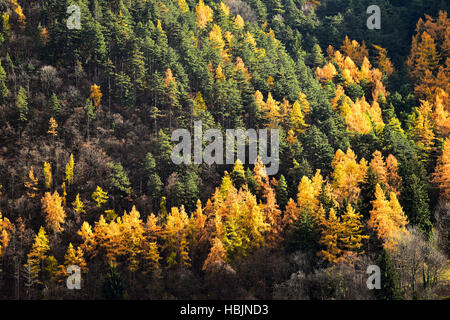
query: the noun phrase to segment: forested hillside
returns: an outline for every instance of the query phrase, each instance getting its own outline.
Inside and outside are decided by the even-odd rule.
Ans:
[[[0,299],[441,299],[450,297],[449,237],[450,219],[450,22],[447,1],[251,0],[0,0]],[[200,121],[206,129],[279,129],[279,172],[269,176],[259,158],[255,165],[238,160],[233,164],[175,164],[172,160],[172,132],[180,127],[193,132],[194,122]],[[368,265],[378,265],[382,271],[381,290],[369,290],[366,284]],[[368,30],[366,7],[375,4],[381,8],[381,29]],[[81,289],[70,290],[66,284],[71,264],[81,268]],[[72,11],[73,4],[80,9],[80,26],[70,27]]]

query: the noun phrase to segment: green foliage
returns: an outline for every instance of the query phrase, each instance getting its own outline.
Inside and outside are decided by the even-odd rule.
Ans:
[[[111,162],[109,165],[110,169],[111,169],[111,173],[109,177],[110,181],[110,185],[112,189],[123,193],[129,196],[131,192],[130,183],[127,173],[125,172],[123,167],[122,164],[118,163]]]
[[[387,251],[383,249],[380,254],[377,261],[377,265],[380,269],[381,273],[381,289],[375,291],[376,296],[378,300],[398,300],[402,299],[401,291],[397,274],[391,259]]]
[[[6,73],[0,61],[0,102],[4,102],[6,99],[9,93],[9,91],[7,87],[6,78]]]
[[[279,181],[278,179],[278,184],[275,189],[276,190],[277,200],[278,204],[279,204],[281,209],[284,209],[289,200],[288,191],[288,187],[284,175],[281,175]]]
[[[102,288],[102,295],[104,299],[109,300],[120,300],[124,298],[124,289],[122,279],[120,274],[111,263],[108,274],[106,276],[103,281]]]
[[[26,90],[22,87],[20,87],[18,93],[16,97],[15,106],[19,113],[19,119],[22,124],[24,124],[28,119],[28,114],[29,110],[27,94]]]

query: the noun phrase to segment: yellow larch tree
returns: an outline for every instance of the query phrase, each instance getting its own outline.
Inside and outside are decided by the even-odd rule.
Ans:
[[[244,27],[245,23],[243,18],[238,14],[235,19],[234,23],[237,29],[242,29]]]
[[[379,239],[381,239],[386,247],[392,246],[395,238],[403,233],[407,233],[406,224],[407,226],[407,218],[402,209],[394,192],[390,192],[390,200],[387,200],[383,191],[379,184],[376,185],[375,199],[372,203],[373,208],[370,212],[370,218],[367,225],[375,231]]]
[[[14,227],[7,217],[2,217],[2,213],[0,211],[0,258],[4,255],[7,247],[8,247],[11,237],[12,232],[14,231]]]
[[[71,265],[75,265],[79,267],[84,272],[88,271],[87,270],[87,265],[84,258],[84,254],[80,247],[79,247],[75,250],[71,242],[68,247],[68,248],[64,257],[64,264],[66,268]]]
[[[187,13],[189,10],[189,6],[187,4],[186,0],[177,0],[177,3],[179,7],[181,12],[183,13]]]
[[[433,129],[434,125],[432,117],[432,105],[427,101],[421,99],[421,104],[419,108],[417,108],[415,113],[412,114],[410,119],[411,127],[409,133],[411,137],[415,142],[418,148],[422,150],[427,153],[429,153],[433,150],[435,137]]]
[[[62,206],[62,200],[58,192],[56,191],[52,194],[47,191],[42,199],[41,198],[42,209],[45,215],[45,219],[48,229],[53,231],[54,233],[58,233],[64,230],[61,226],[65,221],[66,215]]]
[[[350,202],[357,200],[361,191],[360,184],[364,181],[368,167],[367,162],[363,157],[358,164],[356,154],[349,148],[346,153],[339,149],[337,150],[332,164],[333,170],[332,176],[333,180],[332,184],[333,188],[333,193],[340,204],[342,200],[346,199]]]
[[[388,184],[387,179],[387,175],[386,164],[385,164],[383,156],[380,151],[376,150],[372,155],[372,160],[370,161],[370,165],[375,172],[377,173],[379,180],[385,184],[386,185]]]
[[[72,202],[73,208],[73,209],[76,213],[80,214],[81,213],[85,213],[84,206],[83,202],[80,200],[80,196],[79,193],[78,193],[73,203]]]
[[[47,237],[46,233],[43,227],[40,227],[39,233],[35,236],[33,245],[31,250],[27,257],[27,264],[24,266],[31,271],[31,278],[35,281],[39,283],[39,275],[42,269],[44,260],[47,258],[47,254],[50,249],[49,245],[49,241]]]
[[[70,185],[73,183],[74,177],[74,167],[75,165],[74,158],[73,154],[71,154],[69,160],[70,161],[66,164],[65,171],[65,180],[66,180],[68,185]]]
[[[276,128],[280,119],[280,103],[274,99],[273,98],[271,93],[269,92],[267,99],[263,107],[263,118],[267,120],[267,125],[272,128]]]
[[[323,219],[321,227],[322,227],[321,236],[319,243],[326,248],[322,250],[317,255],[322,258],[322,259],[330,263],[334,263],[335,264],[343,261],[345,259],[341,256],[343,250],[339,246],[339,236],[343,231],[342,224],[340,219],[337,215],[335,210],[331,207],[329,214],[328,219]]]
[[[176,266],[181,267],[189,267],[191,260],[189,256],[188,237],[188,231],[189,219],[185,211],[183,205],[180,209],[173,207],[166,220],[164,227],[164,239],[163,250],[166,254],[166,261],[169,268]]]
[[[92,199],[96,202],[97,207],[101,207],[102,204],[107,202],[108,198],[107,192],[103,191],[103,189],[99,186],[97,186],[95,191],[94,191],[92,195]]]
[[[212,21],[213,19],[213,13],[212,9],[208,6],[204,4],[203,0],[199,0],[199,2],[197,6],[196,5],[197,24],[200,29],[204,29],[208,23]]]
[[[101,91],[100,86],[93,84],[90,88],[90,97],[92,100],[96,108],[97,106],[97,109],[100,105],[101,101],[103,95]]]
[[[52,174],[51,167],[50,163],[46,162],[44,162],[44,166],[43,170],[44,174],[45,186],[47,189],[50,189],[52,184]]]
[[[38,178],[36,177],[35,176],[33,168],[33,166],[31,166],[29,171],[28,176],[24,183],[24,185],[27,190],[27,194],[30,198],[34,198],[36,195],[36,193],[34,192],[38,191],[37,184],[38,186]]]

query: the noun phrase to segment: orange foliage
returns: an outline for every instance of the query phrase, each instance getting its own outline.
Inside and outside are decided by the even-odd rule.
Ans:
[[[357,41],[353,40],[351,42],[347,35],[341,47],[341,51],[343,52],[354,61],[359,65],[361,65],[363,61],[364,57],[368,57],[368,50],[366,47],[364,41],[361,46]]]
[[[441,191],[441,195],[444,199],[449,200],[450,198],[450,137],[447,137],[444,143],[444,147],[441,156],[439,157],[437,165],[434,173],[434,177],[433,181],[438,184],[438,186]]]
[[[383,191],[379,184],[377,183],[375,195],[376,199],[372,202],[373,208],[370,212],[370,218],[368,222],[368,226],[376,231],[378,238],[384,241],[384,245],[387,247],[394,245],[395,238],[403,233],[407,233],[406,227],[407,223],[407,218],[396,197],[395,193],[391,192],[390,195],[390,200],[387,200]]]

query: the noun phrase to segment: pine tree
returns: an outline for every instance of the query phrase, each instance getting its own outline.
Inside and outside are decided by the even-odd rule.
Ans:
[[[87,135],[89,141],[90,135],[90,124],[95,118],[95,108],[93,104],[91,99],[87,99],[84,108],[86,113],[87,119],[87,125],[86,127],[87,131]]]
[[[19,119],[22,124],[26,124],[25,123],[28,119],[28,114],[29,110],[28,103],[28,99],[26,90],[22,87],[20,87],[16,98],[15,105],[19,113]]]
[[[9,91],[7,87],[6,77],[6,73],[0,61],[0,102],[5,102],[7,97],[8,97]]]
[[[56,117],[60,114],[61,110],[60,102],[59,101],[58,97],[54,92],[50,98],[49,104],[50,106],[50,111],[52,112],[52,116],[55,117]]]
[[[277,197],[278,204],[279,204],[281,209],[285,208],[287,204],[289,199],[288,196],[288,187],[284,175],[281,175],[277,185],[275,188]]]
[[[389,255],[387,250],[383,249],[379,257],[378,256],[377,264],[381,271],[381,290],[376,290],[375,293],[378,300],[397,300],[402,299],[401,290],[398,281],[398,277],[394,266]]]
[[[235,162],[235,164],[233,170],[231,174],[231,178],[236,189],[240,189],[246,182],[245,173],[244,168],[241,161],[238,158]]]
[[[123,281],[120,275],[117,271],[113,264],[110,264],[109,272],[103,281],[102,288],[102,293],[103,297],[107,300],[119,300],[123,299],[124,293]]]

